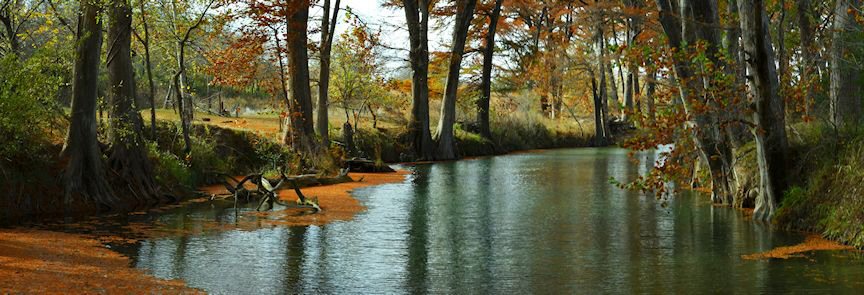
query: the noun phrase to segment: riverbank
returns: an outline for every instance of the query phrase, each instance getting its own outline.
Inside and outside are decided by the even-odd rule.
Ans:
[[[827,239],[858,248],[864,249],[864,177],[864,129],[858,128],[842,129],[838,130],[831,126],[816,123],[794,125],[791,129],[789,142],[790,146],[789,188],[783,195],[773,222],[782,229],[816,233]],[[752,207],[757,180],[753,146],[747,146],[740,150],[736,170],[739,176],[739,189],[735,203],[736,207]]]
[[[131,268],[129,259],[107,248],[97,240],[82,235],[30,229],[0,229],[0,286],[0,293],[58,293],[69,292],[95,294],[100,293],[147,294],[204,293],[199,290],[189,288],[180,280],[160,280],[140,270]]]
[[[108,248],[113,244],[129,244],[145,239],[153,239],[170,236],[195,234],[187,230],[159,230],[151,224],[133,221],[121,227],[128,235],[110,231],[99,230],[100,225],[113,224],[111,220],[94,219],[76,224],[63,224],[56,227],[77,232],[93,231],[91,234],[69,233],[50,230],[53,226],[42,226],[38,229],[26,228],[0,229],[0,278],[0,293],[50,293],[68,290],[85,293],[157,293],[161,294],[186,293],[198,293],[202,291],[187,287],[182,280],[162,280],[132,267],[130,259]],[[321,225],[336,221],[347,221],[366,208],[350,195],[352,191],[361,188],[403,181],[409,172],[401,170],[393,173],[352,173],[348,175],[356,181],[337,184],[303,188],[305,196],[318,198],[323,211],[315,214],[298,214],[297,209],[285,209],[263,212],[245,211],[237,222],[231,226],[218,225],[211,219],[211,225],[197,223],[196,227],[216,231],[235,230],[252,230],[269,227]],[[292,189],[280,190],[280,198],[287,203],[297,200]],[[189,200],[186,204],[208,202],[207,197]],[[203,191],[218,193],[223,192],[215,187],[205,187]],[[171,209],[162,207],[151,210],[157,214],[161,211]],[[147,212],[133,212],[134,216],[152,214]]]
[[[167,202],[176,202],[193,193],[194,188],[220,182],[222,174],[239,175],[263,173],[271,177],[278,177],[278,169],[287,168],[289,174],[305,174],[311,171],[324,175],[335,175],[341,167],[340,159],[351,157],[364,157],[379,164],[409,162],[415,159],[402,121],[380,118],[375,123],[367,118],[354,122],[354,152],[346,151],[340,123],[331,122],[331,138],[338,143],[331,150],[331,157],[317,163],[306,162],[301,155],[280,144],[279,120],[276,114],[241,117],[223,117],[205,113],[197,113],[190,132],[192,145],[190,154],[186,154],[177,115],[170,110],[158,110],[157,115],[157,132],[155,136],[147,132],[149,154],[157,183]],[[36,219],[84,216],[99,213],[99,208],[82,202],[74,202],[70,205],[64,204],[62,196],[61,173],[64,166],[59,156],[63,140],[61,133],[45,133],[29,152],[0,158],[0,224],[22,219]],[[467,126],[457,124],[455,130],[457,156],[463,158],[503,154],[523,150],[592,146],[593,132],[587,120],[553,120],[537,115],[516,114],[494,118],[492,141],[466,130]],[[118,195],[133,195],[123,186],[118,184]]]

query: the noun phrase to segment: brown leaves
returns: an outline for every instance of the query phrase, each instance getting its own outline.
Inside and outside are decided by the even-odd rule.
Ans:
[[[255,77],[260,62],[260,58],[264,51],[263,45],[266,40],[264,37],[253,35],[249,35],[233,40],[228,47],[221,49],[215,49],[205,53],[206,58],[211,62],[205,71],[215,78],[210,82],[215,85],[220,85],[241,88],[249,85]]]

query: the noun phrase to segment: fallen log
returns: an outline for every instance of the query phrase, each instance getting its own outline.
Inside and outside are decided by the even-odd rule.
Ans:
[[[374,161],[362,158],[353,158],[345,161],[348,167],[348,170],[352,172],[376,173],[391,172],[396,172],[386,164],[379,164]]]
[[[307,208],[314,209],[316,213],[322,210],[316,197],[307,198],[300,189],[302,187],[333,184],[354,181],[347,174],[349,169],[342,169],[340,174],[334,177],[320,177],[314,174],[300,175],[292,177],[287,176],[282,172],[278,180],[269,180],[261,174],[251,174],[246,176],[240,180],[232,176],[224,174],[219,174],[227,179],[223,180],[223,185],[234,199],[234,207],[236,211],[239,199],[244,199],[247,203],[255,196],[261,196],[256,211],[267,211],[273,208],[274,203],[291,208]],[[294,204],[283,202],[279,199],[278,192],[282,186],[290,182],[299,199]],[[255,184],[255,190],[250,190],[245,187],[247,183]],[[215,195],[211,195],[211,200],[215,199]],[[229,183],[229,180],[234,181],[233,185]]]

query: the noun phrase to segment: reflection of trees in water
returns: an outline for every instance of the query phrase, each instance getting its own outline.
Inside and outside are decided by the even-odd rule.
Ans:
[[[283,270],[281,275],[284,277],[284,290],[288,293],[303,293],[303,288],[302,279],[304,274],[305,242],[308,227],[304,226],[300,227],[290,227],[286,230],[289,234],[285,242],[286,255],[282,264]]]
[[[429,232],[428,219],[429,197],[429,189],[428,185],[429,165],[424,165],[416,167],[418,176],[414,178],[412,187],[414,199],[411,202],[411,206],[408,213],[409,228],[407,234],[407,242],[408,252],[406,290],[411,290],[411,293],[422,293],[427,291],[428,263],[428,253],[427,249]]]
[[[609,183],[610,176],[625,181],[649,170],[657,155],[650,153],[637,153],[640,163],[631,163],[623,152],[606,150],[588,150],[536,156],[509,156],[417,167],[418,173],[411,184],[393,185],[393,189],[375,193],[366,201],[370,209],[354,221],[319,227],[260,229],[251,232],[233,231],[141,242],[131,248],[137,254],[136,265],[150,269],[159,277],[184,278],[191,286],[232,293],[255,290],[265,293],[303,293],[348,290],[469,293],[527,293],[533,290],[550,290],[565,293],[591,292],[598,288],[634,293],[672,292],[689,293],[695,290],[727,290],[731,293],[766,290],[789,290],[790,286],[810,286],[811,281],[790,282],[789,276],[820,275],[786,263],[743,261],[737,256],[792,243],[799,236],[771,233],[767,227],[742,220],[736,211],[709,207],[705,197],[683,194],[672,199],[666,209],[651,195],[624,191]],[[194,229],[201,216],[230,219],[230,214],[201,208],[160,219],[167,228]]]

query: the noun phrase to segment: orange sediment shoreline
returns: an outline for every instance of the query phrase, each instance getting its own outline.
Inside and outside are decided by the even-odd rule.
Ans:
[[[274,211],[254,212],[246,213],[246,215],[262,218],[255,221],[257,225],[288,226],[322,225],[330,222],[351,220],[356,214],[366,209],[357,199],[351,197],[351,192],[355,189],[382,184],[402,182],[410,172],[403,170],[392,173],[352,173],[348,175],[356,181],[329,185],[302,188],[302,193],[308,198],[317,198],[322,211],[315,214],[306,214],[298,215],[298,212],[309,209],[289,209]],[[279,191],[280,199],[285,202],[295,202],[298,198],[293,189],[284,189]]]
[[[843,250],[851,250],[855,249],[854,247],[841,244],[837,242],[825,239],[817,234],[811,234],[806,237],[804,242],[794,245],[775,248],[769,251],[741,256],[744,259],[749,260],[772,259],[770,258],[781,259],[786,259],[794,257],[799,257],[801,253],[816,251]]]
[[[29,229],[0,229],[0,293],[118,293],[129,294],[152,293],[201,293],[200,291],[186,287],[181,280],[160,280],[130,266],[129,259],[104,247],[100,242],[80,235]]]
[[[13,229],[0,229],[0,293],[119,293],[128,294],[151,293],[165,294],[182,293],[204,293],[199,290],[187,287],[183,281],[158,279],[141,270],[132,268],[130,259],[105,247],[105,242],[134,242],[136,240],[113,236],[95,237],[91,235],[65,233],[38,229],[17,228]],[[351,191],[359,188],[403,181],[409,172],[401,170],[395,173],[351,173],[354,182],[323,186],[302,188],[302,193],[308,197],[317,197],[323,211],[315,214],[300,214],[301,209],[288,209],[276,211],[244,213],[236,225],[212,225],[211,230],[253,229],[262,227],[320,225],[335,221],[349,220],[366,208],[350,195]],[[162,230],[156,226],[145,224],[129,224],[126,228],[136,236],[155,238],[166,235],[189,234],[194,232]],[[280,190],[280,199],[291,203],[298,198],[292,189]],[[95,222],[78,227],[92,227]],[[209,192],[217,192],[210,188]]]

